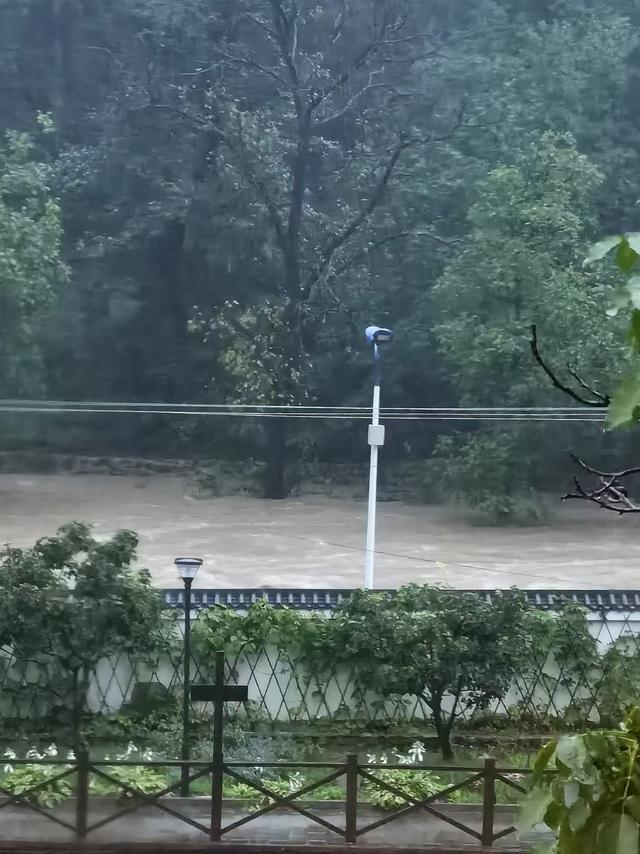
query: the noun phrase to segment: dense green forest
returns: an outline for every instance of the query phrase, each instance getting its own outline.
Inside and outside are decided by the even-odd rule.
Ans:
[[[544,380],[529,351],[530,325],[536,322],[546,355],[605,388],[619,376],[623,336],[617,319],[605,316],[614,274],[605,267],[581,267],[588,246],[598,235],[638,230],[640,190],[640,0],[131,0],[0,0],[0,122],[6,134],[0,157],[0,397],[65,399],[366,405],[370,392],[370,358],[361,332],[371,322],[392,326],[396,337],[386,360],[384,404],[396,406],[532,406],[570,403]],[[384,455],[423,470],[430,497],[459,497],[506,515],[529,503],[534,490],[561,490],[572,469],[566,450],[588,451],[592,460],[630,459],[639,445],[631,433],[610,438],[597,425],[440,423],[397,424]],[[240,427],[233,418],[183,422],[151,416],[112,419],[0,422],[4,443],[65,450],[268,459],[267,495],[285,494],[284,464],[300,460],[363,461],[366,453],[361,423],[268,421]]]

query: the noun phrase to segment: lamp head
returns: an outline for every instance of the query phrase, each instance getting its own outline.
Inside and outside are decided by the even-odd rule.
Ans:
[[[393,336],[393,333],[391,329],[375,326],[368,326],[365,331],[365,336],[370,343],[377,345],[390,341]]]
[[[174,563],[177,568],[180,575],[183,580],[193,580],[202,564],[203,564],[203,560],[199,558],[189,557],[179,557],[175,559]]]

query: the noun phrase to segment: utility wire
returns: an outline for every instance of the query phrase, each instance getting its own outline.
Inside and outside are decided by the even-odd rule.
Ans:
[[[64,414],[153,414],[167,416],[240,417],[245,418],[296,418],[330,420],[368,420],[370,416],[370,407],[335,407],[246,404],[175,404],[155,403],[35,401],[0,400],[0,413],[26,414],[31,413]],[[601,423],[605,418],[604,413],[581,408],[492,407],[454,407],[450,408],[434,407],[399,407],[381,409],[381,417],[388,421],[475,421],[479,420],[502,421],[548,421]]]
[[[548,580],[549,575],[532,572],[520,571],[512,569],[500,569],[493,566],[481,565],[423,557],[376,549],[373,553],[378,556],[390,557],[447,568],[461,568],[474,570],[485,573],[491,573],[526,578],[538,578]],[[364,554],[366,550],[361,547],[314,538],[306,537],[290,534],[286,534],[270,529],[263,528],[264,533],[274,536],[344,549]],[[570,582],[574,584],[576,579],[554,574],[554,579]]]
[[[130,407],[175,409],[238,410],[297,411],[301,410],[338,412],[343,411],[370,411],[372,406],[327,406],[300,404],[270,404],[256,403],[250,404],[226,403],[218,404],[133,401],[65,401],[34,399],[0,399],[0,406],[59,407],[81,408],[86,407]],[[382,407],[381,411],[394,412],[481,412],[492,413],[511,412],[584,413],[585,407],[540,407],[518,407],[512,406],[492,407]]]

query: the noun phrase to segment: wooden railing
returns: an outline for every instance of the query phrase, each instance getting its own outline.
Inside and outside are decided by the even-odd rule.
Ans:
[[[95,761],[85,754],[72,761],[41,759],[11,760],[11,766],[36,765],[59,767],[61,772],[17,795],[0,786],[0,810],[10,805],[18,805],[33,811],[67,830],[78,840],[84,840],[100,828],[142,808],[150,806],[200,831],[213,841],[219,841],[228,834],[276,810],[289,809],[319,825],[346,843],[355,843],[371,832],[411,814],[423,813],[466,834],[473,847],[491,848],[497,841],[516,833],[514,825],[496,830],[496,783],[502,783],[515,793],[523,793],[527,790],[518,780],[531,773],[529,769],[498,768],[494,759],[487,759],[478,767],[361,763],[355,755],[349,755],[344,763],[278,763],[210,762],[161,760],[146,762],[106,760]],[[169,796],[176,794],[181,786],[180,773],[187,766],[189,784],[210,778],[210,820],[206,823],[180,812]],[[227,824],[223,824],[223,806],[222,787],[214,782],[221,774],[249,787],[262,797],[264,805]],[[402,788],[380,777],[380,771],[426,771],[460,778],[425,798],[417,798]],[[147,794],[115,777],[109,770],[118,767],[137,767],[164,769],[175,776],[162,791]],[[75,818],[62,817],[59,811],[44,808],[36,803],[38,793],[60,780],[75,776]],[[275,772],[326,772],[312,782],[285,796],[271,790],[267,782],[257,782],[250,772],[257,767]],[[453,794],[472,787],[481,792],[481,828],[477,829],[446,812],[446,800]],[[337,824],[313,812],[313,793],[322,787],[339,780],[344,780],[344,799],[337,809],[345,815],[344,824]],[[128,802],[112,813],[94,822],[90,822],[90,804],[100,800],[90,794],[91,781],[104,780],[128,797]],[[371,821],[359,821],[371,816],[371,810],[364,810],[358,796],[361,780],[400,799],[403,805]]]

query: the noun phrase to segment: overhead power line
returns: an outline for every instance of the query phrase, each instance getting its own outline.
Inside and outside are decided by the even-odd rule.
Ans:
[[[129,407],[187,409],[192,408],[216,410],[268,410],[289,411],[310,410],[333,411],[359,411],[370,412],[372,406],[326,406],[306,404],[271,404],[255,403],[251,404],[229,403],[212,404],[206,403],[153,402],[143,401],[75,401],[33,399],[0,399],[0,405],[4,406],[65,407]],[[573,406],[569,407],[516,407],[512,406],[494,407],[410,407],[383,407],[380,411],[399,412],[455,412],[459,411],[474,412],[535,412],[584,413],[586,408]]]
[[[108,414],[131,415],[152,414],[166,416],[266,418],[276,418],[328,420],[369,420],[371,408],[362,406],[341,406],[250,404],[200,404],[132,401],[61,401],[39,400],[0,400],[0,413],[32,414]],[[572,421],[600,423],[605,419],[605,413],[576,407],[387,407],[381,409],[381,418],[390,421],[558,421],[565,422]]]

